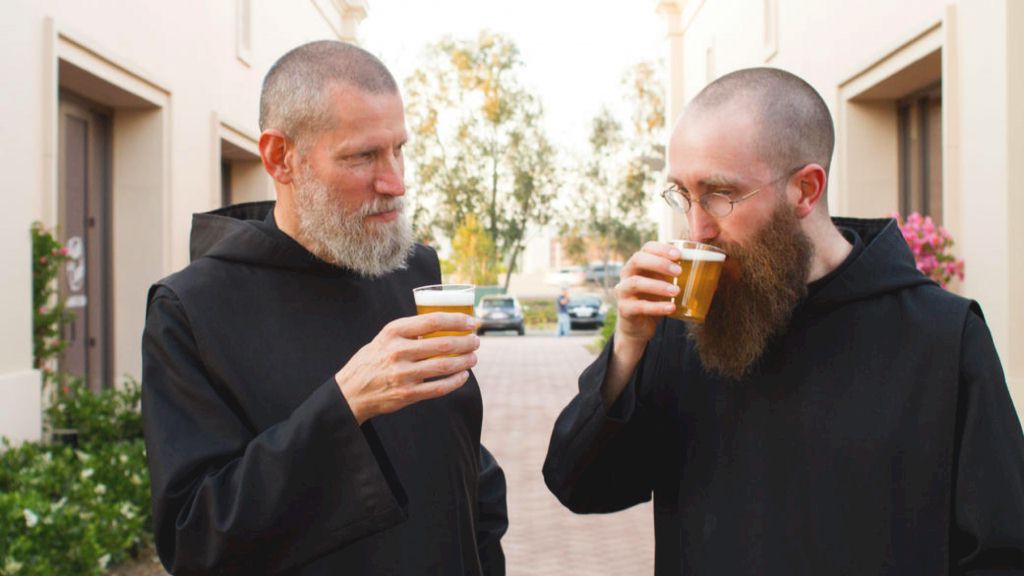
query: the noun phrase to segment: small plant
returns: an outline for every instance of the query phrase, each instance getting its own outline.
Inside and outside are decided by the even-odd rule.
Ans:
[[[964,261],[956,258],[953,252],[954,241],[950,233],[943,227],[934,223],[930,217],[914,212],[909,215],[904,222],[898,213],[891,215],[896,219],[900,229],[914,257],[917,269],[944,288],[955,278],[962,280],[964,276]]]
[[[31,228],[32,243],[33,301],[33,342],[34,366],[42,372],[44,389],[49,388],[56,379],[55,363],[58,357],[67,346],[67,342],[62,335],[62,327],[70,318],[59,292],[57,282],[60,269],[69,260],[68,251],[41,223],[35,222]]]

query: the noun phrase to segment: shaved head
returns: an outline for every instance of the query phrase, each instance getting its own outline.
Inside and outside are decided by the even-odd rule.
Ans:
[[[261,96],[259,124],[260,130],[278,129],[297,142],[334,124],[334,120],[329,103],[328,95],[331,87],[340,84],[347,84],[369,93],[398,93],[398,87],[392,75],[380,60],[370,53],[356,46],[342,42],[325,40],[304,44],[283,55],[271,68],[264,80]]]
[[[802,79],[788,72],[773,68],[751,68],[736,71],[717,79],[707,86],[688,104],[683,120],[704,120],[740,113],[751,114],[758,128],[752,139],[762,160],[779,174],[816,162],[828,172],[833,151],[835,136],[831,116],[827,106],[815,89]]]

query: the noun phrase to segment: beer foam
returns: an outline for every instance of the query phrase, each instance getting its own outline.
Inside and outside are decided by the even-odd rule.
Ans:
[[[723,262],[726,258],[726,254],[717,251],[694,249],[681,249],[682,256],[682,260],[697,261]]]
[[[420,306],[473,306],[475,298],[475,290],[419,290],[414,292],[415,303]]]

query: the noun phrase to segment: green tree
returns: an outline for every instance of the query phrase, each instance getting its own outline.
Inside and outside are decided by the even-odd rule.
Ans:
[[[425,63],[405,81],[411,130],[409,165],[423,201],[416,215],[414,225],[435,227],[442,235],[452,239],[469,215],[478,215],[480,227],[493,243],[486,264],[495,271],[504,266],[506,289],[531,225],[544,225],[550,217],[546,206],[554,196],[555,182],[554,150],[541,127],[543,111],[539,100],[524,87],[519,76],[522,65],[516,45],[506,37],[484,31],[475,40],[444,39],[428,48]]]
[[[597,247],[605,266],[613,259],[625,259],[656,234],[656,227],[648,215],[648,205],[651,200],[651,190],[663,166],[664,149],[661,143],[664,121],[664,102],[662,85],[653,64],[644,62],[635,65],[628,70],[623,79],[624,98],[629,104],[628,120],[622,121],[609,107],[602,108],[592,121],[588,141],[587,157],[577,166],[578,183],[570,200],[571,206],[560,224],[565,243],[579,251],[580,242],[588,241]],[[606,293],[614,282],[604,277],[602,285]]]

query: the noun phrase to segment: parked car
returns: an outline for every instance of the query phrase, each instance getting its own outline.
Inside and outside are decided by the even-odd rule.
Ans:
[[[585,282],[587,278],[586,270],[582,266],[563,267],[555,272],[548,273],[545,278],[545,282],[550,285],[566,287],[575,286],[582,286]]]
[[[578,296],[570,298],[568,309],[570,321],[570,325],[572,329],[588,328],[598,328],[603,326],[607,309],[599,297],[586,295],[587,296]]]
[[[586,281],[601,285],[606,280],[609,287],[614,286],[619,280],[621,270],[623,263],[613,262],[606,265],[603,263],[594,263],[587,267],[585,274]]]
[[[484,335],[487,331],[508,330],[515,330],[521,337],[525,332],[522,308],[515,296],[506,295],[490,295],[482,297],[476,308],[476,316],[480,322],[477,330],[477,334]]]

